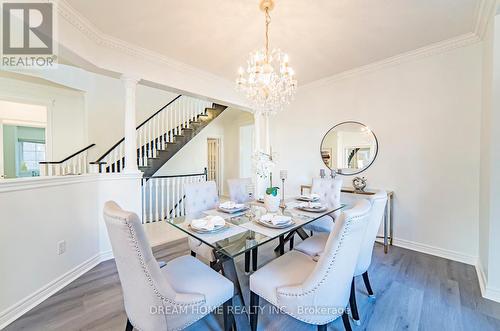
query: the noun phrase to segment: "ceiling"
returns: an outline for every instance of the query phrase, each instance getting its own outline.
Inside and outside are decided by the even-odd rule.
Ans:
[[[271,13],[272,21],[270,28],[271,47],[278,47],[290,54],[290,64],[295,68],[300,85],[374,62],[434,43],[473,32],[479,0],[276,0],[276,7]],[[191,0],[187,1],[157,0],[140,1],[134,0],[66,0],[69,4],[103,33],[139,46],[184,63],[232,80],[236,77],[238,67],[245,64],[249,52],[264,45],[264,18],[258,7],[258,0]]]

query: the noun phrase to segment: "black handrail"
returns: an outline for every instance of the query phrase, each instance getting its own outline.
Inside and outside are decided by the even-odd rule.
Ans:
[[[136,127],[136,131],[137,130],[143,126],[154,117],[163,110],[182,96],[183,95],[178,95],[177,97],[172,100],[152,115],[138,126]],[[101,161],[113,150],[121,143],[125,140],[125,137],[121,139],[109,149],[100,157],[94,162],[99,162]]]
[[[76,152],[71,155],[60,161],[42,161],[38,163],[40,164],[60,164],[65,162],[83,152],[95,146],[97,144],[92,144]]]
[[[206,167],[205,167],[203,173],[189,174],[175,175],[157,176],[143,177],[143,179],[148,179],[146,180],[153,179],[159,179],[183,177],[184,177],[205,176],[205,180],[208,180],[208,171]]]
[[[181,97],[183,95],[179,95],[176,97],[164,106],[157,111],[152,115],[140,124],[136,129],[138,129],[144,125],[154,117],[171,104]]]

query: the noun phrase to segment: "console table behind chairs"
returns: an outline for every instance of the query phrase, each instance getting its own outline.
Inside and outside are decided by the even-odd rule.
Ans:
[[[387,254],[389,245],[392,246],[393,242],[393,205],[394,191],[387,191],[388,198],[384,216],[383,231],[383,236],[378,236],[377,238],[383,239],[384,251]],[[375,194],[376,190],[371,190],[359,191],[352,188],[347,187],[343,187],[341,190],[342,193],[357,195],[371,195]],[[301,185],[300,188],[301,195],[307,191],[311,191],[311,185]]]

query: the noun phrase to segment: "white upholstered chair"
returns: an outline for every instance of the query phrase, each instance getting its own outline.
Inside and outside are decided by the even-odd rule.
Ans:
[[[164,330],[179,330],[187,327],[203,317],[221,305],[231,305],[234,289],[234,284],[198,260],[190,256],[181,256],[170,261],[161,269],[153,255],[142,225],[138,217],[135,213],[122,210],[116,203],[110,201],[105,204],[104,211],[104,217],[114,256],[123,292],[125,309],[128,317],[126,330],[136,329],[145,331]],[[224,308],[225,315],[226,331],[232,327],[233,316]]]
[[[251,178],[240,178],[238,179],[228,179],[227,181],[229,192],[229,196],[230,200],[239,203],[247,203],[250,199],[247,189],[252,183]]]
[[[362,275],[368,293],[371,297],[375,297],[369,281],[368,270],[371,263],[375,241],[381,222],[383,218],[387,202],[387,191],[379,190],[373,195],[369,195],[363,196],[371,202],[371,207],[367,230],[364,237],[362,246],[355,270],[354,277]],[[295,247],[295,249],[315,258],[322,254],[327,242],[327,235],[321,234],[308,238]],[[350,301],[352,316],[356,324],[359,324],[359,315],[357,309],[355,294],[355,283],[353,278],[351,286],[352,288]]]
[[[330,208],[335,208],[340,206],[340,197],[343,179],[338,175],[336,178],[314,178],[312,182],[311,193],[319,195],[321,202],[325,204]],[[329,215],[322,217],[315,221],[304,226],[304,229],[315,232],[325,233],[329,233],[333,226],[333,221],[340,215],[340,211],[336,211]]]
[[[251,297],[250,310],[251,330],[255,331],[257,326],[257,317],[259,296],[280,309],[287,314],[306,323],[317,325],[319,330],[325,330],[328,323],[342,316],[345,328],[351,330],[348,317],[345,311],[348,304],[351,283],[362,242],[366,229],[370,207],[370,202],[361,199],[353,208],[342,213],[337,219],[334,227],[329,236],[323,253],[316,263],[312,257],[298,251],[291,251],[265,265],[250,276],[250,283]]]
[[[219,198],[215,181],[208,181],[204,182],[184,184],[185,202],[185,210],[186,216],[192,216],[199,215],[201,212],[212,209],[217,208],[219,204]],[[213,249],[209,246],[194,238],[189,235],[188,241],[192,256],[200,255],[208,261],[211,262],[215,262],[215,257],[213,253]]]

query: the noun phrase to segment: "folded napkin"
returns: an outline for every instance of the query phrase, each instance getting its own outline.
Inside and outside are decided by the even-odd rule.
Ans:
[[[319,202],[308,202],[300,205],[301,208],[309,208],[318,209],[322,208],[322,204]]]
[[[289,216],[280,215],[272,214],[266,214],[260,217],[261,221],[271,223],[274,225],[280,225],[289,223],[291,221],[291,217]]]
[[[220,204],[219,207],[225,209],[232,209],[243,208],[244,206],[244,204],[239,204],[232,201],[227,201],[225,202]]]
[[[315,193],[308,195],[301,195],[301,198],[311,200],[317,200],[321,197],[317,194],[313,194]]]
[[[206,216],[206,217],[199,219],[193,219],[191,222],[191,226],[196,229],[211,231],[212,230],[216,227],[223,226],[225,225],[225,221],[222,217],[218,216]]]

